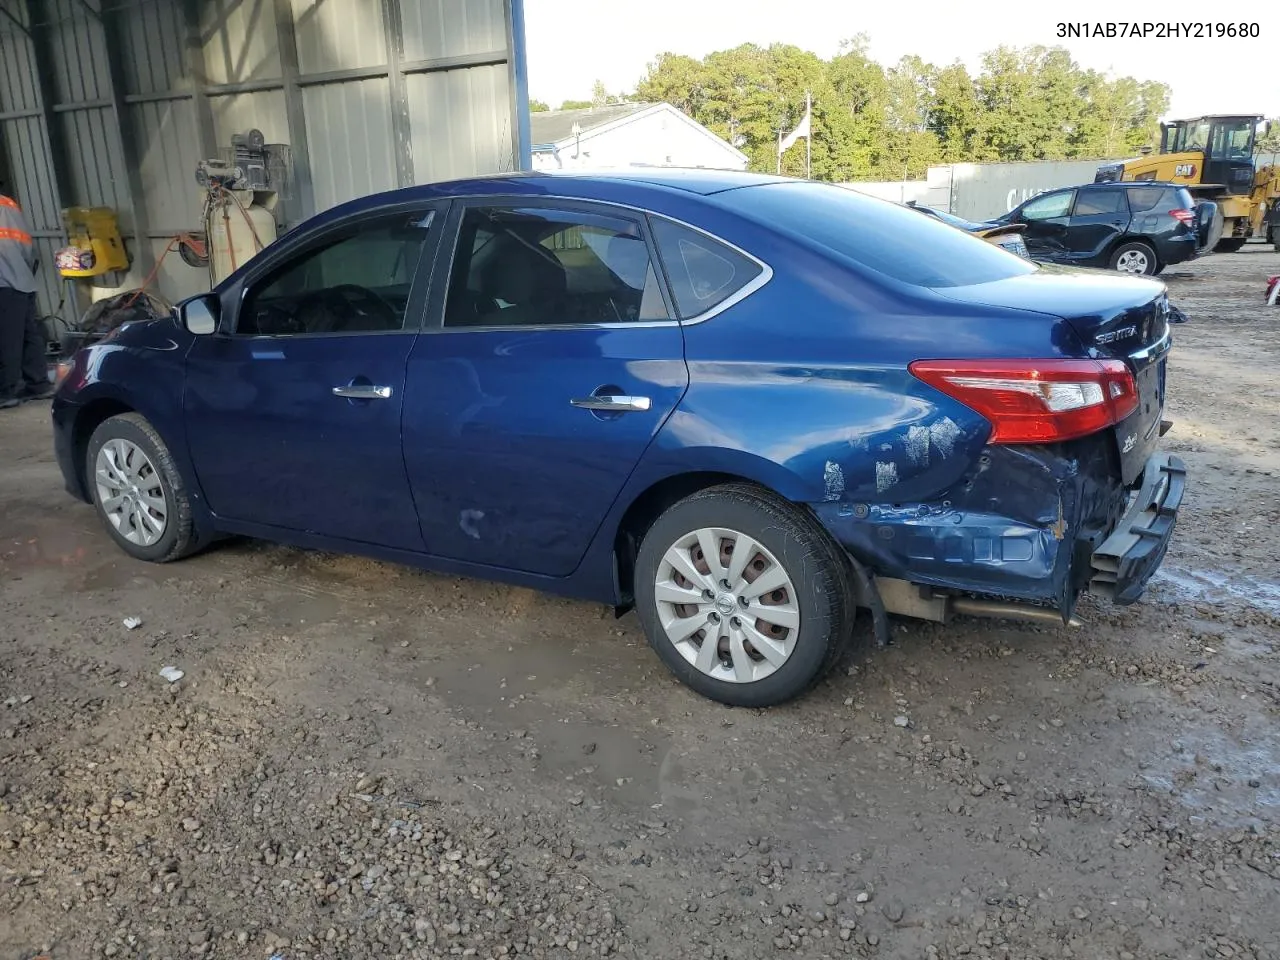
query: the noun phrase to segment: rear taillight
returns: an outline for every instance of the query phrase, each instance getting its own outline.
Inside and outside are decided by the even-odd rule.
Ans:
[[[1125,362],[1118,360],[917,360],[908,367],[914,376],[983,415],[992,425],[990,444],[1052,443],[1084,436],[1115,425],[1134,411],[1139,404],[1135,382]]]
[[[1195,224],[1195,215],[1192,210],[1178,208],[1170,210],[1169,215],[1184,225],[1190,227]]]

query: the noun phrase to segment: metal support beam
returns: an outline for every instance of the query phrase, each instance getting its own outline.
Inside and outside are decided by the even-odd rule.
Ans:
[[[113,107],[113,101],[109,98],[89,101],[74,101],[51,104],[49,109],[55,114],[68,113],[91,109],[107,109]]]
[[[37,68],[41,64],[52,64],[58,61],[48,35],[48,26],[37,26],[46,22],[45,0],[25,0],[27,21],[31,26],[29,35],[37,66],[35,84],[49,151],[48,163],[53,175],[55,190],[55,202],[60,209],[68,205],[75,192],[66,161],[68,154],[66,142],[61,125],[58,121],[55,112],[57,97],[53,84],[50,70]]]
[[[0,7],[0,16],[10,22],[16,27],[18,31],[30,38],[30,31],[26,25],[4,7]]]
[[[532,149],[530,125],[525,34],[524,0],[508,0],[507,33],[508,48],[510,52],[509,81],[511,92],[512,144],[515,170],[532,170]]]
[[[216,131],[212,109],[207,93],[208,85],[200,18],[200,0],[183,0],[184,23],[186,32],[185,39],[185,61],[191,84],[197,131],[197,138],[202,159],[214,158],[217,154]]]
[[[65,136],[52,108],[57,98],[49,70],[36,68],[35,84],[48,152],[47,161],[53,180],[54,204],[59,212],[67,206],[75,195],[74,187],[66,161],[68,155]],[[31,27],[28,33],[36,65],[56,63],[47,27],[36,28],[37,22],[47,22],[47,16],[37,17],[37,13],[45,15],[44,0],[24,0],[26,20]],[[80,307],[76,284],[68,281],[64,285],[63,298],[70,301],[72,313],[78,317]],[[56,236],[60,242],[66,239],[60,228]],[[39,229],[41,224],[34,222],[33,226]],[[52,263],[44,268],[51,270]]]
[[[296,82],[301,86],[311,86],[315,85],[387,78],[390,72],[388,67],[384,66],[364,67],[327,71],[298,76]]]
[[[383,0],[382,4],[387,46],[391,127],[394,141],[398,186],[403,187],[411,186],[414,182],[411,128],[407,88],[402,67],[404,50],[403,29],[399,0]]]
[[[135,238],[134,265],[145,274],[149,274],[155,263],[154,249],[146,239],[148,231],[148,214],[141,169],[140,134],[133,122],[132,113],[124,99],[126,84],[120,19],[121,12],[100,14],[100,20],[108,68],[108,101],[114,117],[129,192],[132,232]]]
[[[297,197],[292,211],[289,203],[284,204],[287,211],[299,221],[316,213],[304,105],[299,81],[300,71],[293,12],[290,0],[274,0],[274,8],[278,50],[281,64],[287,125],[293,167],[292,172],[293,184]]]
[[[484,53],[461,55],[414,61],[403,61],[400,65],[401,72],[407,75],[421,73],[444,71],[448,70],[505,64],[509,60],[505,51],[493,51]]]

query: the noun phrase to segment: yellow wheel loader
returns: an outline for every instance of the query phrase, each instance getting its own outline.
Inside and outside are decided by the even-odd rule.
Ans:
[[[1276,231],[1274,214],[1280,203],[1280,162],[1261,163],[1253,152],[1259,135],[1266,136],[1270,128],[1261,115],[1215,115],[1163,123],[1159,153],[1103,164],[1097,170],[1095,182],[1155,180],[1185,185],[1196,198],[1217,202],[1224,220],[1221,240],[1215,245],[1215,252],[1235,252],[1254,234],[1272,236]]]

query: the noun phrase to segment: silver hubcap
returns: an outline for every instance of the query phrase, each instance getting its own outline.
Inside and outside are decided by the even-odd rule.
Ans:
[[[701,672],[718,680],[741,683],[756,682],[776,672],[791,656],[801,623],[796,591],[786,570],[768,550],[740,532],[722,528],[703,528],[683,536],[667,550],[659,566],[654,586],[659,618],[666,635],[678,652]]]
[[[1117,261],[1117,269],[1122,272],[1139,273],[1147,273],[1149,264],[1149,258],[1143,251],[1131,250],[1121,254]]]
[[[167,528],[167,508],[159,474],[140,448],[128,440],[117,438],[105,443],[96,457],[95,474],[99,504],[104,515],[120,535],[130,542],[143,546],[155,544]]]

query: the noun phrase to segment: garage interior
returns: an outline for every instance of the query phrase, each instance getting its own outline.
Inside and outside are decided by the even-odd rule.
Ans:
[[[16,198],[26,213],[40,255],[38,305],[53,342],[92,303],[141,286],[171,303],[210,287],[203,212],[210,178],[238,165],[253,200],[277,233],[324,209],[361,195],[422,183],[530,166],[525,80],[522,0],[0,0],[0,190]],[[87,211],[110,212],[127,257],[127,269],[114,269],[98,245],[96,265],[59,259]]]

